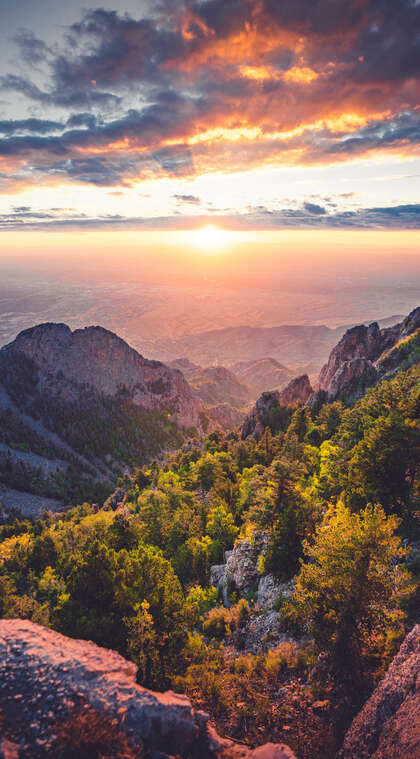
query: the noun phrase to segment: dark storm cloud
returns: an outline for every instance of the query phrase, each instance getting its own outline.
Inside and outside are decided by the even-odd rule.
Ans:
[[[81,21],[70,28],[68,36],[69,47],[77,53],[70,56],[65,54],[56,57],[52,64],[52,73],[57,86],[77,87],[81,85],[91,84],[93,79],[100,86],[111,86],[116,83],[151,81],[155,78],[160,81],[163,77],[159,73],[159,65],[170,56],[182,53],[182,38],[177,32],[158,27],[153,19],[134,19],[127,14],[122,15],[114,11],[95,9],[87,12]]]
[[[11,135],[22,132],[33,132],[41,135],[59,131],[64,126],[59,122],[34,118],[27,118],[29,119],[17,120],[6,120],[0,121],[0,133],[7,135]]]

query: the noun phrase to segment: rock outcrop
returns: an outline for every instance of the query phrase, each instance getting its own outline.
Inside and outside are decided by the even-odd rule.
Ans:
[[[291,380],[287,386],[281,391],[279,391],[279,401],[280,405],[293,405],[300,402],[306,402],[312,393],[313,391],[309,378],[307,374],[303,374]]]
[[[285,599],[290,597],[292,593],[294,585],[293,581],[289,581],[284,583],[280,582],[270,574],[268,574],[261,577],[258,584],[257,597],[256,601],[257,605],[260,609],[272,609],[278,599],[281,598]]]
[[[259,440],[263,434],[266,427],[270,427],[276,433],[276,419],[280,406],[288,406],[306,402],[310,397],[313,392],[308,376],[305,374],[291,380],[285,388],[281,391],[264,392],[258,399],[255,405],[247,416],[241,429],[241,433],[243,440],[252,435]]]
[[[277,390],[270,392],[263,392],[252,409],[248,414],[242,426],[241,431],[242,440],[252,435],[259,440],[263,434],[266,427],[272,425],[273,416],[279,407],[279,394]]]
[[[377,381],[378,377],[377,371],[371,361],[365,358],[354,358],[343,363],[337,370],[330,381],[327,392],[327,399],[333,400],[344,395],[348,398],[353,397],[357,398],[363,395],[368,387],[372,386]]]
[[[420,625],[416,625],[407,636],[383,679],[354,721],[346,735],[340,755],[340,759],[398,759],[420,757]]]
[[[201,404],[180,371],[170,368],[159,362],[145,359],[116,335],[100,327],[93,327],[72,331],[65,324],[44,324],[22,332],[14,341],[0,350],[0,424],[2,428],[2,442],[0,446],[0,481],[4,487],[1,498],[8,509],[24,504],[23,513],[37,516],[46,508],[60,509],[75,502],[74,481],[78,480],[86,500],[99,500],[109,493],[117,476],[122,474],[126,465],[140,464],[166,447],[179,442],[180,435],[193,428],[200,431],[203,418]],[[27,500],[16,498],[14,491],[27,491]]]
[[[137,405],[150,409],[167,409],[175,412],[180,426],[199,426],[199,406],[190,387],[179,370],[173,369],[159,362],[146,359],[115,334],[99,326],[93,326],[73,331],[65,324],[45,323],[21,332],[14,341],[0,350],[0,359],[3,366],[14,359],[23,355],[32,363],[36,370],[37,390],[61,398],[77,402],[82,391],[86,392],[91,389],[107,397],[127,396]]]
[[[319,388],[328,391],[332,381],[336,373],[346,362],[359,358],[367,359],[372,362],[378,358],[382,351],[383,340],[379,326],[375,321],[367,327],[364,325],[357,326],[348,330],[332,351],[330,355],[327,363],[321,370],[319,377]]]
[[[324,392],[327,400],[332,401],[338,398],[361,397],[368,387],[383,379],[402,364],[403,358],[400,352],[394,353],[399,343],[417,332],[420,327],[420,307],[413,311],[399,324],[381,329],[376,321],[368,326],[360,325],[348,330],[331,352],[328,361],[321,370],[318,382],[318,391]],[[386,356],[393,352],[393,361],[389,358],[385,360]],[[417,359],[412,351],[412,362]]]
[[[173,756],[224,759],[295,759],[292,751],[284,745],[269,744],[252,751],[229,740],[220,738],[208,724],[208,715],[193,709],[188,698],[171,692],[159,693],[147,690],[136,684],[136,666],[114,652],[99,647],[90,642],[73,640],[30,622],[22,620],[1,620],[0,625],[0,708],[2,716],[2,736],[19,746],[19,759],[41,759],[54,754],[54,727],[67,718],[74,708],[87,704],[95,711],[117,721],[119,728],[137,745],[163,759]]]
[[[265,533],[256,532],[252,539],[238,540],[232,551],[228,551],[225,555],[226,563],[222,565],[215,565],[210,568],[210,580],[213,585],[218,588],[221,597],[226,606],[228,606],[229,590],[236,590],[241,597],[252,590],[257,588],[259,577],[258,566],[260,557],[267,545],[267,537]]]

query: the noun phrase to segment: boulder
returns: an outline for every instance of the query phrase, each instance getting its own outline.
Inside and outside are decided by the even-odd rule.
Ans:
[[[226,577],[226,564],[221,565],[215,565],[211,566],[210,571],[210,584],[214,586],[217,589],[219,597],[222,599],[224,606],[229,607],[230,605],[228,594],[228,587]]]
[[[19,744],[19,759],[41,759],[53,756],[54,746],[53,727],[63,721],[75,706],[87,704],[98,713],[117,721],[119,728],[147,752],[159,752],[166,757],[176,755],[182,757],[200,756],[204,759],[269,759],[295,759],[293,754],[286,746],[269,744],[263,753],[262,748],[252,751],[227,739],[220,738],[208,724],[208,716],[203,712],[194,710],[188,698],[173,692],[159,693],[148,690],[136,684],[136,666],[115,652],[101,648],[90,642],[70,639],[51,630],[25,620],[0,620],[0,708],[2,716],[2,750],[6,739],[13,745]]]
[[[279,631],[280,614],[272,609],[260,614],[253,614],[240,632],[239,642],[239,646],[244,652],[255,654],[265,653],[270,649],[276,648],[282,641],[291,639],[287,636]]]
[[[266,548],[268,538],[266,534],[261,532],[256,532],[251,539],[239,540],[231,551],[225,551],[225,564],[210,566],[210,583],[217,588],[225,606],[230,607],[229,590],[236,590],[241,597],[257,587],[259,576],[258,566],[260,557]]]
[[[354,721],[346,735],[340,755],[340,759],[402,759],[406,757],[414,759],[420,756],[420,625],[416,625],[407,636],[383,679]]]

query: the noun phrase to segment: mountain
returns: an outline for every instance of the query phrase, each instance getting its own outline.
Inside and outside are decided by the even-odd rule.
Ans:
[[[408,367],[419,360],[420,348],[420,308],[417,308],[398,324],[381,329],[378,323],[374,322],[368,326],[361,325],[348,330],[331,353],[319,376],[318,389],[325,394],[328,400],[355,398],[360,397],[366,389],[400,369]]]
[[[349,326],[339,326],[333,329],[323,325],[284,325],[272,327],[247,326],[245,325],[192,332],[185,323],[183,335],[172,337],[136,338],[136,343],[142,352],[149,356],[167,362],[186,357],[190,361],[202,366],[223,365],[236,373],[234,365],[238,363],[261,360],[274,360],[294,370],[294,374],[304,373],[317,374],[327,359],[330,352]],[[388,326],[397,322],[400,317],[394,316],[380,321],[380,326]],[[275,386],[271,384],[263,386],[263,391]],[[238,378],[251,386],[244,378],[237,374]],[[279,385],[284,383],[282,378]],[[262,391],[258,388],[257,393]]]
[[[242,423],[248,407],[255,397],[252,389],[241,383],[233,372],[221,366],[201,367],[186,358],[183,358],[170,362],[170,366],[180,370],[192,388],[197,398],[204,406],[209,425],[226,431],[235,429]]]
[[[25,330],[11,343],[0,350],[0,481],[9,489],[28,492],[35,496],[48,496],[60,502],[80,498],[88,480],[99,497],[103,494],[105,485],[129,464],[137,464],[166,445],[181,439],[184,428],[200,428],[201,405],[180,371],[144,358],[116,335],[100,327],[90,327],[72,332],[65,324],[47,323]],[[0,499],[6,505],[22,504],[22,499],[3,490]],[[87,487],[83,496],[92,495],[92,489]]]
[[[381,328],[378,322],[353,327],[347,331],[332,350],[326,363],[321,369],[314,393],[307,375],[303,375],[291,381],[288,386],[281,391],[263,392],[244,422],[241,432],[243,438],[253,435],[259,439],[267,425],[276,432],[282,416],[281,407],[303,402],[313,406],[329,401],[340,400],[351,403],[363,396],[368,388],[400,371],[407,369],[420,361],[420,307],[414,310],[399,323]]]
[[[241,430],[241,436],[244,439],[252,435],[258,439],[262,436],[266,427],[270,427],[271,430],[277,432],[283,417],[281,410],[282,407],[294,406],[300,403],[305,403],[314,391],[307,375],[302,375],[292,380],[282,391],[263,392],[253,408],[247,416]]]
[[[270,357],[255,359],[237,362],[228,367],[235,375],[238,379],[252,390],[256,397],[262,392],[273,389],[281,389],[292,379],[294,372],[275,359]]]
[[[221,403],[227,403],[236,408],[242,408],[253,398],[249,388],[240,382],[234,373],[222,366],[212,366],[203,368],[194,364],[187,359],[182,359],[170,363],[169,365],[182,371],[189,384],[194,390],[198,398],[207,406],[212,406]]]
[[[186,334],[176,339],[163,339],[154,344],[154,354],[163,360],[169,361],[185,356],[192,362],[206,366],[215,364],[228,365],[231,369],[233,364],[244,361],[253,361],[269,357],[289,367],[299,367],[314,361],[319,370],[334,345],[344,332],[346,328],[331,329],[325,326],[285,326],[274,327],[257,327],[241,326],[224,328],[192,334]]]

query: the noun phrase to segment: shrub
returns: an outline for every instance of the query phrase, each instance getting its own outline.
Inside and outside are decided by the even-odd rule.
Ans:
[[[203,623],[203,631],[208,636],[220,639],[230,636],[233,632],[240,630],[246,623],[250,616],[251,610],[248,601],[242,598],[233,606],[229,609],[221,606],[211,609]]]
[[[56,737],[52,749],[49,753],[48,759],[99,759],[141,759],[144,755],[142,750],[129,741],[127,737],[119,728],[117,721],[97,712],[86,705],[76,709],[70,713],[65,721],[56,725],[52,732]]]

